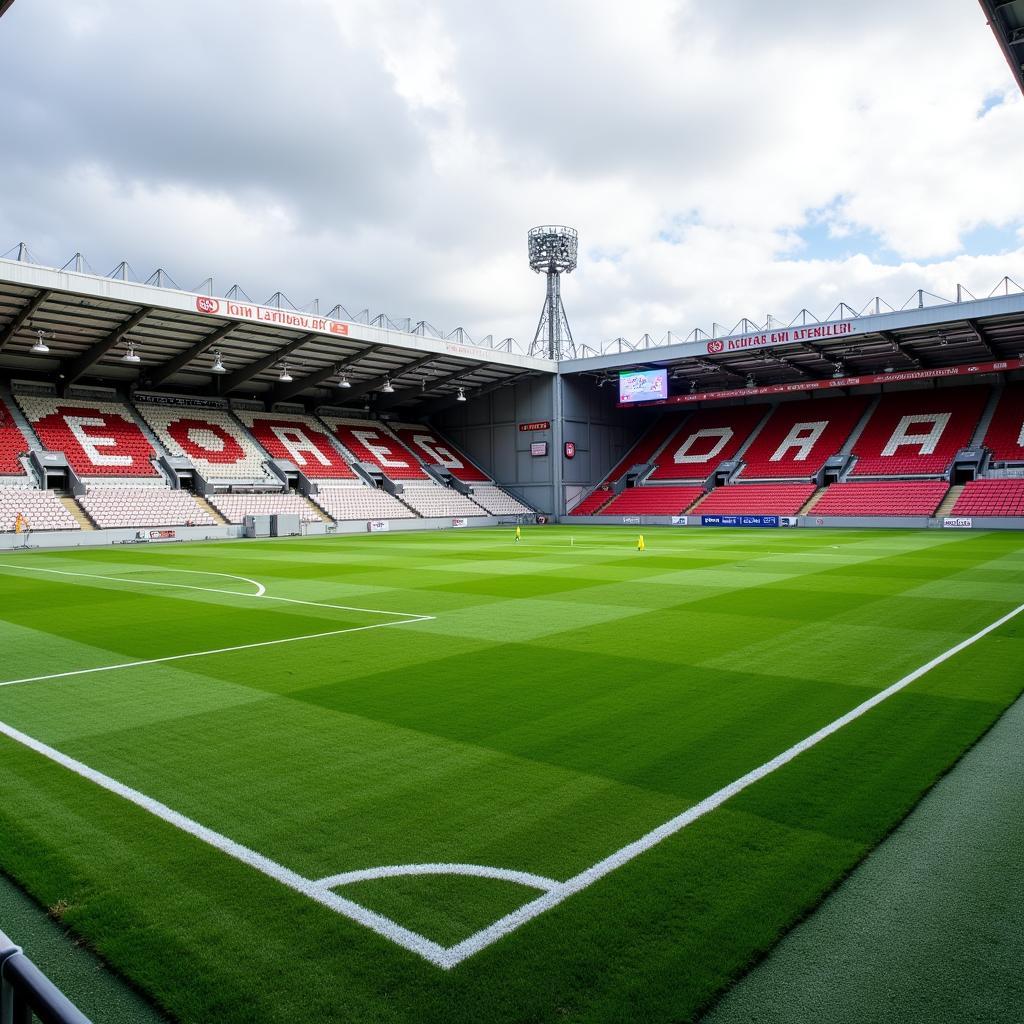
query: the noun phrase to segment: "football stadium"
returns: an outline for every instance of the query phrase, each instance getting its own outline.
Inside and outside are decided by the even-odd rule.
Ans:
[[[574,337],[559,289],[585,255],[571,226],[531,228],[525,256],[547,287],[533,345],[442,332],[427,321],[295,306],[281,293],[256,303],[241,288],[181,290],[165,271],[94,273],[79,253],[57,268],[16,242],[0,268],[0,1022],[469,1022],[1020,1021],[1024,832],[1024,291],[1018,266],[986,284],[892,296],[635,343]],[[1023,89],[1024,2],[981,3],[992,32]]]

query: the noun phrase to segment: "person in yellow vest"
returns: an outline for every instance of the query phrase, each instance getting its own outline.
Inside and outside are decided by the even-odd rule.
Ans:
[[[641,552],[645,551],[645,543],[643,535],[639,535],[637,543],[637,550]]]
[[[515,530],[515,543],[519,543],[521,539],[521,529],[519,525],[516,525]]]
[[[18,512],[15,517],[14,528],[16,535],[28,529],[28,519],[20,512]]]

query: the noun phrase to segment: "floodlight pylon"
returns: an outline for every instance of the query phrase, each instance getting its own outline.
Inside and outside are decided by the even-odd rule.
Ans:
[[[575,229],[562,225],[546,225],[532,228],[528,233],[528,250],[530,266],[535,272],[545,274],[547,280],[546,295],[534,339],[530,347],[530,355],[542,355],[555,360],[568,357],[575,358],[577,353],[561,296],[560,277],[562,273],[571,273],[577,266],[578,233]]]

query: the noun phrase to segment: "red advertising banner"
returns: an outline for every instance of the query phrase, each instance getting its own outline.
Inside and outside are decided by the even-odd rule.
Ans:
[[[347,323],[332,320],[295,311],[265,307],[250,303],[204,296],[196,296],[195,303],[197,312],[212,315],[224,316],[278,325],[292,328],[345,335],[349,334],[349,327]]]
[[[797,326],[775,330],[708,340],[706,344],[707,354],[717,354],[754,348],[785,344],[802,341],[818,340],[846,336],[857,332],[859,325],[851,321],[841,321],[824,324]]]
[[[533,421],[535,422],[521,423],[518,428],[520,432],[527,432],[542,431],[550,429],[551,426],[550,421]]]
[[[908,381],[949,378],[996,372],[1003,372],[1024,368],[1024,360],[1020,359],[1005,360],[934,369],[876,374],[746,388],[671,396],[667,399],[638,403],[630,403],[630,407],[640,404],[647,406],[660,406],[695,403],[704,401],[839,389],[866,385],[887,384]],[[617,407],[627,407],[620,402]]]

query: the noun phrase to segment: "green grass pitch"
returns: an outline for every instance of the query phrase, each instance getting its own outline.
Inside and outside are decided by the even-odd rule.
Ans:
[[[1024,587],[1024,537],[1011,533],[644,529],[647,551],[636,551],[637,530],[563,527],[527,529],[518,545],[508,529],[3,554],[0,564],[0,867],[180,1021],[543,1022],[690,1020],[860,861],[1022,691],[1024,675]],[[799,743],[1005,616],[1005,622],[805,750]],[[772,768],[735,793],[723,789],[766,763]],[[679,819],[715,793],[712,810]]]

